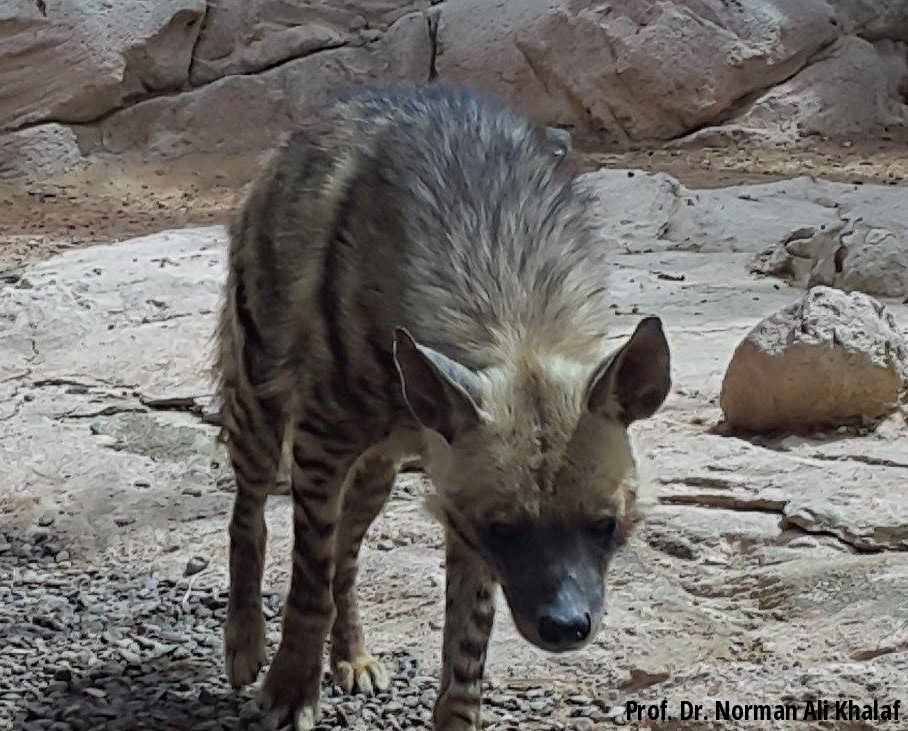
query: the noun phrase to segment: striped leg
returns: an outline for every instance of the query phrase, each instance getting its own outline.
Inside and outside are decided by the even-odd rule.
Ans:
[[[388,674],[382,665],[367,652],[357,604],[356,580],[358,568],[358,554],[364,535],[384,505],[391,491],[397,471],[397,466],[392,458],[379,450],[370,450],[358,462],[351,471],[344,493],[344,506],[337,537],[337,560],[333,591],[337,614],[331,633],[331,664],[335,682],[349,693],[354,691],[369,694],[376,690],[386,690],[390,682]]]
[[[448,532],[446,554],[446,610],[443,647],[443,664],[439,697],[434,710],[434,728],[438,731],[477,731],[480,727],[481,685],[488,643],[494,621],[494,581],[487,567],[463,546],[457,538]]]
[[[267,532],[264,515],[266,497],[273,489],[279,459],[283,425],[282,418],[277,410],[259,401],[250,388],[229,389],[226,394],[224,426],[228,435],[228,448],[236,480],[236,494],[229,529],[229,567],[230,583],[227,616],[224,630],[225,670],[229,681],[234,688],[254,682],[263,662],[264,648],[264,622],[261,605],[261,589]]]
[[[294,539],[291,581],[284,611],[281,642],[265,681],[260,698],[263,709],[271,712],[271,719],[280,722],[291,714],[296,731],[308,731],[316,725],[319,713],[319,690],[322,673],[324,643],[335,617],[332,585],[335,567],[335,537],[342,501],[342,488],[346,474],[354,462],[359,450],[315,436],[316,430],[305,421],[297,424],[294,433],[292,474],[293,528]]]

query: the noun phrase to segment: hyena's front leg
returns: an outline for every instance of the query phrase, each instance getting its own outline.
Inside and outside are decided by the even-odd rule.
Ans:
[[[397,429],[386,439],[366,451],[349,473],[345,487],[343,510],[338,529],[336,571],[333,588],[337,614],[331,634],[331,660],[335,681],[348,692],[370,693],[376,690],[385,690],[391,682],[385,668],[367,651],[358,606],[356,581],[358,572],[358,557],[363,537],[387,500],[402,461],[420,453],[422,448],[420,432],[404,427]]]
[[[486,565],[464,546],[462,542],[448,530],[446,548],[446,608],[443,651],[443,662],[440,691],[434,712],[434,726],[436,731],[477,731],[480,727],[481,686],[488,643],[494,620],[494,580]]]
[[[265,628],[261,605],[261,590],[267,533],[264,514],[266,496],[273,490],[279,460],[283,425],[282,416],[279,410],[257,398],[250,387],[225,389],[224,426],[228,435],[227,445],[236,481],[236,494],[229,530],[229,598],[224,633],[225,667],[228,680],[234,688],[254,682],[264,660]]]
[[[341,507],[342,487],[346,474],[356,458],[357,450],[344,443],[315,436],[325,424],[316,428],[304,420],[295,424],[291,485],[294,536],[291,581],[284,610],[281,642],[265,681],[260,698],[261,705],[278,723],[291,714],[296,731],[308,731],[316,725],[319,714],[319,692],[323,666],[322,657],[325,640],[335,618],[332,584],[335,570],[335,536]]]
[[[385,503],[391,491],[397,470],[394,460],[384,454],[369,451],[351,470],[344,492],[344,505],[338,530],[336,568],[333,590],[337,613],[331,635],[331,663],[335,682],[349,693],[354,691],[369,694],[376,690],[386,690],[390,682],[387,671],[366,649],[364,635],[358,609],[356,581],[358,570],[358,556],[363,537]]]

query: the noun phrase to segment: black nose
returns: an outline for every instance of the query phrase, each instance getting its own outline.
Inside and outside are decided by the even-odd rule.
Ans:
[[[556,611],[544,611],[538,619],[538,630],[540,638],[548,645],[555,646],[570,646],[584,641],[589,637],[591,630],[591,618],[589,612],[577,613],[560,613]]]

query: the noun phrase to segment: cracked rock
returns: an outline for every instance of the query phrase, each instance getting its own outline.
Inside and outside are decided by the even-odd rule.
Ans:
[[[34,121],[74,122],[94,119],[117,107],[136,94],[179,88],[186,82],[192,53],[205,10],[205,0],[161,0],[151,3],[133,3],[123,7],[113,3],[86,3],[75,0],[63,0],[52,3],[12,3],[13,8],[3,12],[3,51],[0,55],[0,84],[5,89],[0,104],[0,130],[13,129]]]

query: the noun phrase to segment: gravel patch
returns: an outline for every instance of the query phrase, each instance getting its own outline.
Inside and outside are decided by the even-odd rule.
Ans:
[[[47,551],[48,537],[38,541],[6,538],[0,532],[0,647],[0,729],[64,731],[98,730],[205,731],[264,728],[251,687],[234,693],[222,672],[222,626],[226,609],[226,592],[222,586],[203,586],[204,575],[192,574],[174,581],[153,575],[77,567],[57,560],[60,551]],[[424,668],[405,649],[382,657],[395,678],[391,689],[374,697],[346,696],[325,678],[321,731],[341,729],[428,729],[437,692],[436,668]],[[491,731],[582,729],[605,717],[608,709],[583,696],[564,698],[544,685],[511,687],[487,683],[484,710],[485,727]],[[271,654],[279,638],[281,597],[268,594],[264,600]]]

